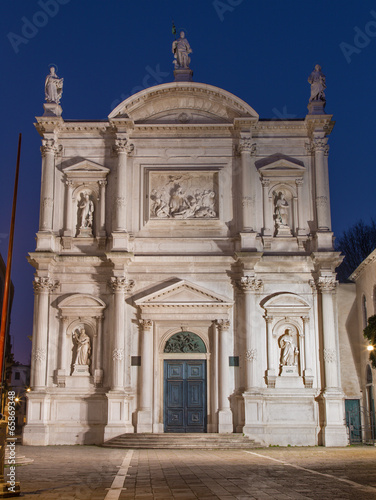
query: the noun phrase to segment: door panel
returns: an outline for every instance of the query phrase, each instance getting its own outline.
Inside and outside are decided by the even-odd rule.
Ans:
[[[164,360],[164,428],[165,432],[206,432],[206,360],[195,361],[197,360],[178,361]]]

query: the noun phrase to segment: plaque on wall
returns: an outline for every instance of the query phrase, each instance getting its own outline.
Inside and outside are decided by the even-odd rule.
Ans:
[[[171,171],[167,172],[151,171],[149,174],[149,219],[214,219],[218,218],[218,172],[204,171]]]

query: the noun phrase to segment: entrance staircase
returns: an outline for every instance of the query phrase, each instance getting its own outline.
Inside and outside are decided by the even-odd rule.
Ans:
[[[143,433],[138,434],[132,433],[128,433],[116,437],[104,443],[104,447],[132,449],[242,449],[261,448],[261,444],[239,433],[233,434],[205,433],[163,433],[159,434]]]

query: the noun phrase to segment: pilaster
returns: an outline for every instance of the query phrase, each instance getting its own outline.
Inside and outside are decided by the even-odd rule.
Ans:
[[[228,377],[229,373],[229,363],[228,340],[230,325],[230,321],[221,319],[216,321],[216,325],[218,330],[218,409],[218,433],[233,433],[233,419],[232,410],[230,409]]]
[[[153,376],[154,372],[153,365],[153,322],[149,319],[140,319],[141,343],[141,377],[139,391],[140,403],[140,407],[137,414],[137,432],[140,433],[153,431],[152,413],[153,399]]]

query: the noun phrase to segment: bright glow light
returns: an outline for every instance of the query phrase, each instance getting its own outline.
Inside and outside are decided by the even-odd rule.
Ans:
[[[17,397],[15,398],[15,402],[19,402],[20,399]]]
[[[368,345],[367,348],[368,351],[373,351],[374,350],[374,346],[372,345]]]
[[[26,392],[30,392],[31,390],[32,389],[28,388],[27,387]]]

